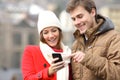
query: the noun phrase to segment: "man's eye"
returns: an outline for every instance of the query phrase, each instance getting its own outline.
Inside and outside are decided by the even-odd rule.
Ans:
[[[70,18],[74,21],[75,21],[75,18]]]
[[[81,15],[76,16],[79,18],[80,18],[84,17]]]

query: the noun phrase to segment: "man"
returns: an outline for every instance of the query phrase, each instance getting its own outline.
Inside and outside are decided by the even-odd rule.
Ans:
[[[93,0],[70,0],[67,6],[66,10],[70,15],[76,28],[76,30],[74,33],[75,41],[73,44],[72,49],[73,55],[74,55],[72,60],[73,80],[120,80],[120,37],[119,33],[114,30],[114,26],[110,19],[109,19],[98,14],[97,13],[96,5],[95,4]]]

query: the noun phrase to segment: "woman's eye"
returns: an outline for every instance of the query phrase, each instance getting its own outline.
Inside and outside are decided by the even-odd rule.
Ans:
[[[47,34],[48,32],[47,31],[43,31],[43,34]]]
[[[58,30],[52,30],[52,32],[56,32]]]
[[[55,32],[58,30],[58,29],[55,28],[50,31]]]

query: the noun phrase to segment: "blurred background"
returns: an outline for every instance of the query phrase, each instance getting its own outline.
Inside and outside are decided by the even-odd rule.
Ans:
[[[21,59],[23,52],[25,46],[29,44],[32,45],[38,45],[39,43],[39,38],[37,30],[37,26],[36,26],[38,14],[41,10],[46,9],[51,10],[55,12],[57,16],[60,20],[63,26],[62,27],[64,36],[63,38],[63,42],[70,47],[74,39],[72,33],[74,32],[74,28],[72,24],[71,20],[69,16],[70,15],[65,12],[66,3],[67,5],[68,0],[0,0],[0,80],[22,80],[21,69],[20,71],[21,63]],[[95,0],[96,5],[98,9],[98,13],[108,17],[111,18],[111,19],[115,25],[116,30],[120,31],[120,0]]]

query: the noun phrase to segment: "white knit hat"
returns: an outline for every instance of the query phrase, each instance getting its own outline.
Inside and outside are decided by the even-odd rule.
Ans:
[[[45,10],[47,11],[43,11],[39,13],[37,26],[38,28],[38,33],[40,34],[43,29],[47,27],[54,26],[59,28],[60,30],[61,28],[60,29],[61,25],[61,24],[59,20],[55,14],[56,13],[54,13],[51,11]]]

